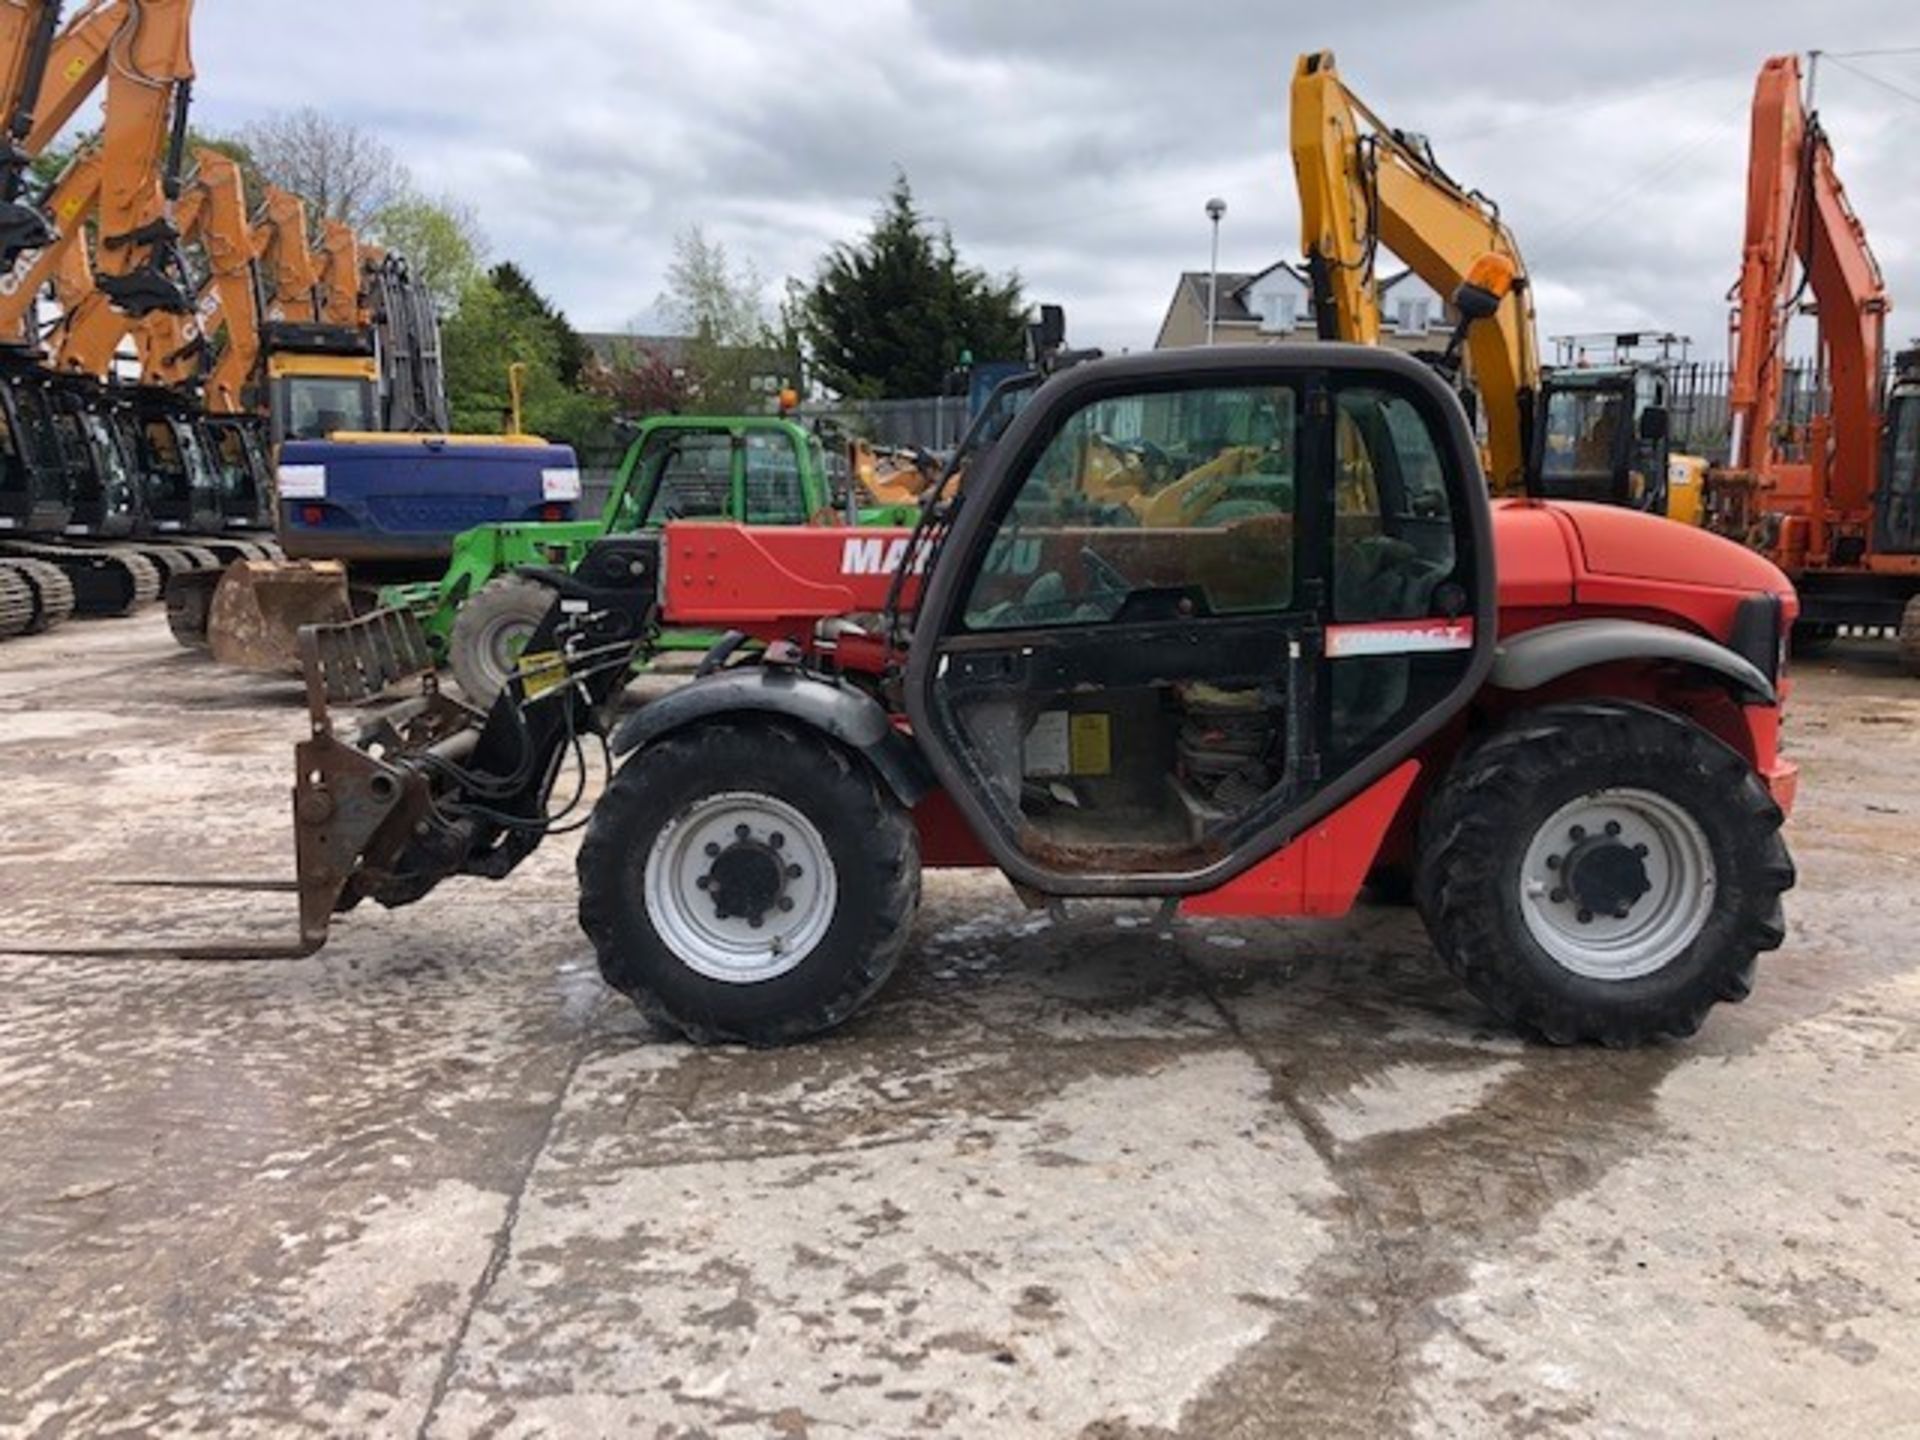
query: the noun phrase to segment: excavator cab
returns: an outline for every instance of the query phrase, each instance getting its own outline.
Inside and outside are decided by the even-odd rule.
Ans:
[[[217,470],[222,511],[227,529],[271,529],[274,523],[274,501],[271,465],[258,421],[249,416],[206,416],[201,426],[207,448]]]
[[[1627,507],[1665,516],[1669,500],[1669,373],[1675,349],[1688,343],[1680,336],[1631,334],[1556,337],[1560,362],[1542,374],[1529,475],[1529,492],[1538,498],[1581,500]]]
[[[1920,553],[1920,346],[1902,352],[1897,359],[1894,377],[1886,397],[1879,458],[1880,474],[1875,496],[1874,549],[1877,553],[1910,555]]]
[[[158,393],[138,396],[124,411],[120,430],[132,461],[143,524],[156,533],[183,532],[218,533],[223,527],[219,477],[203,443],[200,429],[175,395]]]
[[[31,366],[0,389],[0,532],[60,534],[72,520],[73,486],[54,431],[48,404],[47,372]]]
[[[369,432],[381,429],[378,402],[379,369],[369,338],[363,331],[341,327],[280,322],[262,327],[271,445],[276,449],[287,440],[323,440],[337,432]]]

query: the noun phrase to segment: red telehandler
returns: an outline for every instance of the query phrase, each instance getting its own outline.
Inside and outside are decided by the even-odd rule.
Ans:
[[[999,866],[1029,905],[1082,896],[1154,898],[1187,915],[1339,915],[1371,874],[1405,874],[1443,960],[1497,1014],[1547,1039],[1624,1045],[1695,1030],[1712,1004],[1747,994],[1757,953],[1779,946],[1793,867],[1779,832],[1797,772],[1779,753],[1785,637],[1797,613],[1793,589],[1767,560],[1728,540],[1617,507],[1490,498],[1461,402],[1428,365],[1377,347],[1319,344],[1170,351],[1091,361],[1051,377],[913,532],[682,523],[598,542],[574,572],[527,568],[554,596],[513,677],[484,716],[429,688],[352,741],[334,732],[326,696],[371,693],[425,657],[416,624],[392,611],[302,632],[313,732],[298,748],[294,809],[300,936],[284,945],[157,946],[172,956],[301,955],[324,943],[332,916],[366,900],[402,906],[455,874],[503,878],[549,834],[583,825],[579,912],[606,978],[650,1015],[696,1039],[781,1044],[837,1026],[882,985],[906,949],[923,866]],[[732,628],[691,682],[620,720],[614,711],[634,659],[662,626]],[[1138,448],[1148,485],[1181,488],[1167,516],[1100,497],[1101,460],[1117,443]],[[607,788],[584,815],[590,749],[606,749]]]
[[[1802,601],[1797,640],[1824,641],[1844,625],[1897,631],[1910,669],[1920,675],[1920,448],[1913,441],[1919,356],[1904,357],[1898,381],[1883,403],[1881,388],[1889,301],[1879,267],[1836,173],[1832,144],[1805,99],[1800,61],[1791,55],[1767,59],[1758,75],[1753,103],[1744,248],[1732,319],[1729,464],[1708,477],[1709,524],[1768,556],[1795,581]],[[1788,325],[1809,294],[1817,317],[1819,356],[1816,385],[1830,397],[1804,424],[1791,423],[1786,402]]]

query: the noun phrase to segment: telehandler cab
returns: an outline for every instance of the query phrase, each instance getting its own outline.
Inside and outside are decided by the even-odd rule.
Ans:
[[[523,666],[484,717],[429,689],[352,743],[334,734],[324,695],[347,678],[372,691],[420,657],[417,621],[394,611],[303,633],[314,734],[299,746],[295,808],[301,936],[279,953],[306,954],[324,942],[331,916],[368,899],[401,906],[455,874],[503,877],[547,835],[582,825],[580,915],[605,977],[652,1017],[698,1040],[779,1044],[839,1025],[884,983],[906,949],[923,866],[999,866],[1030,904],[1078,896],[1151,897],[1193,916],[1335,915],[1373,873],[1405,873],[1441,958],[1495,1013],[1546,1039],[1623,1045],[1694,1031],[1712,1004],[1746,995],[1757,954],[1782,943],[1781,896],[1795,876],[1779,831],[1797,771],[1779,755],[1783,650],[1797,602],[1777,569],[1737,544],[1618,507],[1488,499],[1465,412],[1431,367],[1379,348],[1318,344],[1153,353],[1092,362],[1050,378],[970,473],[962,496],[907,533],[683,523],[597,542],[575,571],[527,570],[554,593]],[[1154,447],[1172,481],[1237,452],[1167,525],[1086,495],[1084,457],[1115,437]],[[764,648],[722,642],[693,681],[620,720],[614,710],[636,652],[663,625],[729,627]],[[607,747],[608,785],[584,815],[588,743]],[[261,953],[232,945],[165,947],[174,955]]]

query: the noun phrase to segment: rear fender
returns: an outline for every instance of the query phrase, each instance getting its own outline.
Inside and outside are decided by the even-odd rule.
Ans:
[[[1566,622],[1534,629],[1500,642],[1488,683],[1499,690],[1521,692],[1537,690],[1575,672],[1620,661],[1667,661],[1698,668],[1724,681],[1744,703],[1772,706],[1779,702],[1775,683],[1750,659],[1721,644],[1691,632],[1672,627],[1625,619],[1591,619]]]
[[[895,728],[886,710],[870,696],[852,686],[791,669],[758,665],[699,678],[649,704],[620,724],[610,744],[619,757],[708,718],[745,714],[774,715],[813,729],[859,753],[906,808],[913,808],[935,788],[932,773],[912,740]]]

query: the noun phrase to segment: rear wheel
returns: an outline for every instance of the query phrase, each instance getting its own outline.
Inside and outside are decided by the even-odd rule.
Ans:
[[[598,803],[578,860],[581,923],[596,948],[603,976],[651,1018],[699,1041],[777,1045],[828,1030],[844,1021],[887,980],[903,952],[920,891],[917,833],[904,807],[847,751],[798,726],[752,717],[706,723],[655,742],[628,760]]]
[[[1590,1040],[1621,1047],[1695,1031],[1713,1004],[1746,997],[1757,952],[1776,948],[1785,936],[1780,896],[1794,881],[1794,869],[1780,835],[1781,813],[1744,757],[1686,721],[1642,706],[1594,703],[1543,707],[1483,742],[1460,760],[1428,807],[1417,898],[1441,958],[1477,997],[1508,1021],[1559,1044]]]
[[[471,703],[483,709],[490,706],[511,675],[517,672],[519,658],[532,634],[551,608],[555,592],[535,581],[514,574],[492,578],[460,606],[452,626],[449,643],[449,661],[458,685]]]

